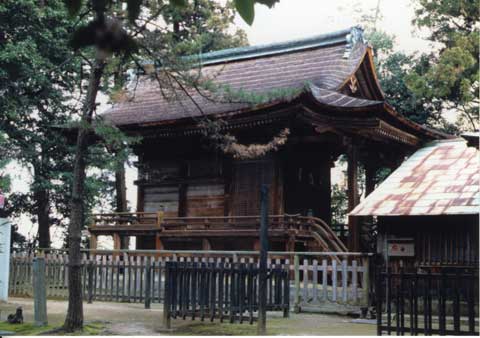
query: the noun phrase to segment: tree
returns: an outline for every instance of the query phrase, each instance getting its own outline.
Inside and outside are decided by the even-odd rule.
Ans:
[[[182,54],[191,55],[202,51],[202,53],[229,48],[244,46],[248,44],[246,34],[243,30],[235,28],[233,24],[235,13],[233,2],[229,1],[224,5],[212,0],[196,0],[181,8],[169,4],[162,13],[163,18],[167,24],[172,25],[172,31],[167,33],[167,37],[181,47],[183,47]]]
[[[68,121],[68,108],[64,102],[70,100],[71,96],[64,94],[75,88],[77,63],[67,45],[67,39],[72,30],[61,1],[50,1],[48,6],[40,5],[33,1],[23,0],[17,1],[7,0],[0,4],[0,88],[1,95],[0,100],[0,130],[7,135],[6,146],[10,149],[11,157],[21,165],[28,167],[32,173],[33,182],[27,195],[12,197],[10,205],[12,213],[19,212],[27,212],[33,215],[38,224],[39,246],[50,247],[49,227],[54,221],[51,216],[51,201],[54,188],[52,181],[58,178],[57,166],[64,164],[68,157],[64,139],[53,126]],[[62,73],[54,71],[54,65],[62,64]]]
[[[458,125],[460,129],[478,130],[479,106],[479,64],[478,60],[480,39],[479,27],[479,16],[480,0],[445,0],[437,1],[417,0],[416,18],[412,22],[419,28],[427,28],[430,32],[428,39],[437,44],[440,48],[427,55],[423,55],[426,67],[420,71],[413,69],[406,78],[408,87],[417,95],[433,101],[441,101],[440,112],[445,112],[449,110],[455,110],[459,113]]]
[[[61,0],[51,0],[47,2],[39,2],[28,0],[9,0],[0,3],[0,93],[0,132],[4,134],[4,149],[8,149],[8,158],[15,160],[16,165],[28,168],[32,176],[32,183],[27,194],[10,193],[7,211],[10,217],[26,214],[31,216],[32,223],[38,223],[38,245],[43,248],[50,247],[50,230],[52,226],[66,227],[68,220],[69,211],[67,206],[70,195],[72,163],[72,148],[68,141],[64,126],[76,118],[77,96],[81,94],[83,75],[81,58],[73,53],[68,43],[74,27]],[[86,184],[86,214],[101,197],[105,197],[113,180],[105,180],[105,174],[91,175]],[[106,152],[101,149],[103,145],[97,145],[90,150],[89,162],[98,168],[106,168],[111,157],[105,156]]]
[[[359,22],[365,29],[365,35],[374,50],[374,59],[379,81],[387,101],[400,113],[417,123],[440,129],[446,131],[452,131],[456,128],[447,122],[441,113],[441,102],[415,93],[407,84],[407,77],[412,71],[422,75],[426,72],[428,61],[424,54],[418,58],[413,55],[408,55],[394,49],[396,37],[378,28],[377,22],[382,18],[382,14],[378,6],[370,12],[366,12],[359,11]]]
[[[11,178],[9,174],[5,170],[10,161],[11,155],[9,148],[8,148],[5,135],[0,131],[0,195],[6,196],[9,193],[11,185]],[[11,229],[12,233],[11,238],[11,248],[17,248],[25,246],[26,241],[25,237],[21,235],[18,231],[18,227],[16,224],[12,224]],[[0,218],[9,218],[8,205],[8,198],[3,208],[0,207]]]
[[[110,56],[117,55],[125,61],[134,59],[138,66],[139,62],[133,58],[140,55],[142,50],[148,52],[143,56],[152,57],[148,50],[140,48],[150,23],[156,20],[165,8],[165,3],[153,3],[135,0],[127,1],[127,12],[123,14],[121,9],[123,1],[102,1],[94,0],[86,1],[86,6],[82,7],[82,0],[71,1],[65,1],[72,15],[88,18],[88,22],[78,27],[72,36],[72,46],[77,50],[88,48],[92,51],[92,56],[89,62],[90,68],[89,80],[83,106],[77,135],[73,174],[71,202],[71,212],[69,228],[69,300],[64,329],[69,332],[81,328],[83,324],[83,312],[81,278],[81,256],[80,249],[82,222],[84,207],[83,197],[85,188],[86,170],[86,155],[89,147],[88,138],[92,131],[97,95],[101,87],[101,83],[106,71]],[[241,15],[249,22],[253,21],[255,0],[236,0],[235,5]],[[186,6],[187,0],[172,0],[168,3],[179,6]],[[260,2],[271,6],[277,0],[261,0]],[[169,78],[182,88],[181,78]],[[171,69],[163,68],[162,75],[168,76]],[[160,60],[154,59],[154,64],[165,65]],[[156,32],[161,35],[161,30]]]
[[[6,147],[6,138],[4,134],[0,131],[0,194],[4,194],[10,190],[11,180],[10,175],[3,171],[10,161],[10,157],[8,149],[8,147]]]

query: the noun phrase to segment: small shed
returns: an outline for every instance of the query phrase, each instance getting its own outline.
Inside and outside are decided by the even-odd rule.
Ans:
[[[479,207],[480,203],[479,180],[480,173],[479,152],[475,147],[469,147],[464,139],[433,141],[417,151],[396,170],[374,191],[351,212],[349,216],[377,216],[378,226],[377,251],[389,259],[393,267],[403,264],[406,268],[437,271],[443,268],[457,268],[478,267],[479,233]]]

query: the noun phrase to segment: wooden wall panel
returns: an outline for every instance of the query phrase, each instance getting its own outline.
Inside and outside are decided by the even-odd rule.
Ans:
[[[187,200],[186,205],[186,216],[224,216],[224,201],[225,187],[224,183],[190,183],[187,188],[186,196]]]
[[[144,187],[144,212],[151,212],[164,211],[166,217],[174,217],[178,216],[179,198],[179,185],[163,185],[165,186]]]
[[[152,161],[144,163],[140,171],[140,179],[151,182],[163,182],[174,179],[178,179],[181,175],[181,167],[179,162],[174,160],[164,160],[162,161]]]

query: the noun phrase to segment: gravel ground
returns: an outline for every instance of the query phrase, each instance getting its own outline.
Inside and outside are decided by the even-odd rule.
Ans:
[[[85,322],[102,322],[105,326],[100,334],[109,335],[256,335],[256,326],[247,324],[234,324],[204,321],[206,322],[177,319],[172,321],[173,330],[166,332],[162,326],[162,307],[158,304],[153,304],[151,310],[144,310],[143,304],[102,302],[95,302],[91,304],[84,303],[84,310]],[[268,313],[267,332],[272,335],[376,335],[376,325],[368,324],[353,323],[351,318],[337,315],[307,314],[291,314],[289,319],[283,319],[280,313]],[[4,321],[9,313],[13,313],[17,306],[23,306],[25,322],[33,322],[33,300],[26,298],[11,298],[8,303],[0,303],[0,320]],[[67,308],[67,301],[48,300],[48,312],[49,324],[53,326],[61,326],[63,322]]]

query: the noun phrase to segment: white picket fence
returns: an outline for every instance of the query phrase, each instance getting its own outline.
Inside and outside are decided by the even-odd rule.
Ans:
[[[162,302],[165,263],[169,261],[180,261],[204,263],[214,262],[233,263],[258,263],[258,252],[252,251],[148,251],[144,250],[115,252],[98,250],[94,253],[85,251],[83,255],[82,275],[85,300],[117,301],[126,302],[144,302],[147,294],[151,302]],[[368,302],[370,282],[369,273],[369,255],[354,253],[329,253],[269,252],[268,267],[280,267],[290,270],[292,303],[297,309],[313,308],[328,304],[367,306]],[[46,253],[46,280],[48,297],[66,299],[68,295],[68,257],[65,252]],[[11,260],[9,292],[11,296],[32,296],[32,265],[34,254],[14,253]],[[147,268],[152,279],[146,283]]]

